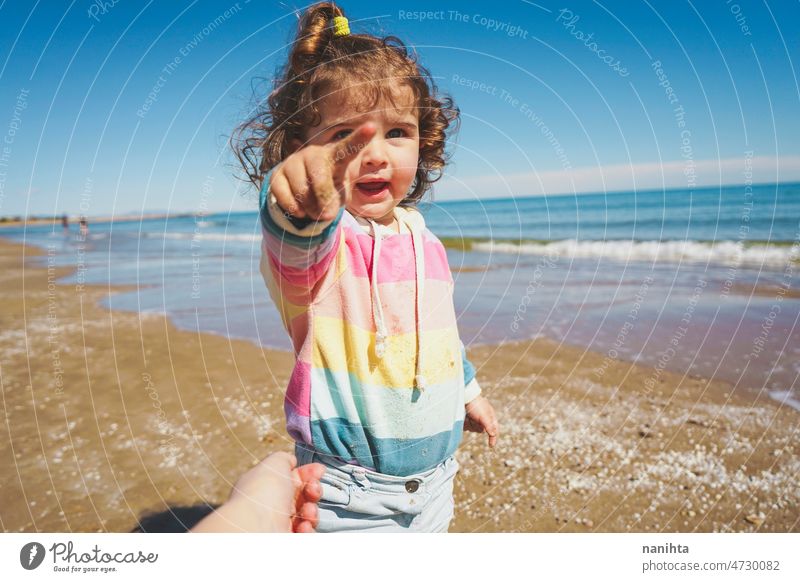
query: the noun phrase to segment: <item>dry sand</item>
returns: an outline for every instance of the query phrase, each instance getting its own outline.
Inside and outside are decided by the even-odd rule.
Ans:
[[[0,528],[5,531],[130,531],[145,514],[173,509],[183,518],[190,513],[178,509],[223,502],[236,476],[256,461],[275,450],[292,450],[283,425],[282,392],[291,371],[291,355],[216,336],[179,331],[163,317],[107,311],[97,303],[114,288],[54,284],[70,270],[39,267],[24,258],[47,253],[0,240],[0,384],[5,424],[0,442]],[[545,340],[473,348],[469,352],[485,394],[493,401],[503,429],[496,452],[487,450],[485,435],[467,434],[457,455],[462,467],[456,481],[456,517],[450,531],[797,531],[800,517],[800,442],[798,413],[766,398],[737,394],[725,383],[664,373],[651,391],[644,390],[653,370]]]

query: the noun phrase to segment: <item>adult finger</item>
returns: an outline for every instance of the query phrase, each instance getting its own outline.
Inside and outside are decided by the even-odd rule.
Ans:
[[[292,531],[298,533],[313,533],[319,522],[319,514],[317,505],[309,503],[305,505],[299,510],[295,514],[292,519]]]
[[[303,505],[299,511],[298,514],[300,518],[311,523],[313,526],[315,523],[318,518],[318,509],[317,504],[309,502]]]
[[[303,483],[318,483],[325,472],[325,466],[320,463],[310,463],[297,468],[297,471]]]
[[[319,481],[314,481],[305,484],[297,490],[294,502],[294,511],[298,513],[305,504],[309,503],[316,504],[322,499],[322,487]]]
[[[319,480],[325,472],[325,466],[319,463],[310,463],[297,468],[294,472],[302,483],[301,487],[297,492],[295,498],[295,509],[298,513],[305,502],[310,502],[316,503],[322,498],[322,488]]]
[[[305,500],[309,501],[316,502],[320,500],[322,495],[322,489],[321,485],[319,481],[313,481],[306,484],[303,491],[303,496]]]

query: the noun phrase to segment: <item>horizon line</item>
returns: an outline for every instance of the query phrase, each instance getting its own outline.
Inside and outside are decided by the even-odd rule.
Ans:
[[[541,194],[529,194],[513,196],[474,198],[455,198],[443,200],[422,200],[419,204],[440,204],[487,201],[501,201],[548,197],[553,196],[563,197],[572,195],[576,196],[637,194],[649,194],[668,191],[676,191],[690,193],[696,191],[702,191],[726,188],[734,188],[792,185],[800,186],[800,180],[776,181],[760,181],[732,183],[713,185],[702,185],[694,187],[650,187],[643,189],[625,189],[552,192]],[[83,215],[87,218],[110,220],[116,217],[155,219],[164,217],[203,216],[222,214],[242,214],[258,212],[257,208],[227,211],[222,210],[214,211],[198,212],[193,210],[176,210],[172,211],[156,210],[146,210],[140,213],[134,212],[120,213],[116,215],[101,214],[89,215]],[[81,215],[60,212],[55,214],[30,214],[26,216],[16,214],[0,215],[0,220],[10,220],[18,218],[23,222],[33,219],[60,219],[65,213],[69,219],[79,218]]]

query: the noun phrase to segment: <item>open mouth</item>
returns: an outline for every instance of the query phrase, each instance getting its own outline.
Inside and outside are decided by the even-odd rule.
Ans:
[[[383,181],[376,181],[374,182],[367,182],[356,184],[356,188],[363,194],[370,196],[373,196],[381,194],[385,191],[387,191],[389,186],[389,182]]]

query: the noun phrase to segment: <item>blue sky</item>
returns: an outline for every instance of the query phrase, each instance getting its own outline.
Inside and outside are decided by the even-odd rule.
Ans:
[[[751,176],[756,182],[800,181],[800,74],[800,5],[796,2],[539,2],[467,3],[434,1],[387,3],[353,1],[342,3],[354,32],[394,34],[415,48],[443,91],[453,96],[462,113],[462,127],[452,146],[453,160],[435,193],[437,200],[484,198],[640,188],[679,187],[742,183]],[[285,57],[302,3],[258,1],[189,2],[113,0],[67,2],[2,2],[0,15],[0,215],[60,213],[102,215],[149,211],[254,210],[254,196],[234,178],[235,162],[225,144],[232,128],[244,117],[251,102],[253,77],[270,77]]]

